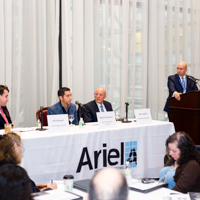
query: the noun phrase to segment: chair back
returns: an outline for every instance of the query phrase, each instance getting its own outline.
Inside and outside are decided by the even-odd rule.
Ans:
[[[47,112],[49,107],[43,107],[43,126],[48,126],[47,116]],[[36,113],[36,120],[40,119],[41,122],[41,110],[39,109]]]

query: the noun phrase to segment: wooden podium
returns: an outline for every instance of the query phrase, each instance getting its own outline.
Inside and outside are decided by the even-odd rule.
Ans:
[[[169,98],[169,121],[174,123],[175,129],[177,131],[183,131],[189,134],[193,141],[196,145],[200,144],[200,91],[191,91],[181,95],[181,100],[179,101],[177,100],[173,97]]]

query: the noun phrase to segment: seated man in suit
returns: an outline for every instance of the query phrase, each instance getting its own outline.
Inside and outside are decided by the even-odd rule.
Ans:
[[[187,63],[183,61],[177,65],[177,74],[169,76],[168,79],[168,83],[169,95],[166,102],[164,109],[168,114],[169,112],[169,107],[168,109],[169,103],[169,97],[175,97],[179,102],[181,99],[181,94],[184,93],[194,90],[198,90],[198,89],[194,80],[191,79],[195,79],[193,77],[186,75],[187,69]]]
[[[6,105],[9,100],[8,97],[9,90],[7,86],[1,85],[0,86],[0,129],[4,129],[4,124],[11,124],[12,122],[8,111]]]
[[[65,87],[58,89],[58,96],[60,101],[49,108],[47,112],[47,115],[51,115],[62,114],[74,115],[74,119],[72,123],[74,124],[78,123],[77,114],[77,112],[75,104],[71,103],[72,98],[71,96],[71,92],[69,88]]]
[[[95,100],[92,101],[86,104],[84,104],[85,110],[84,122],[97,122],[97,119],[96,112],[100,112],[113,111],[112,106],[110,103],[104,100],[106,97],[106,90],[104,88],[98,87],[100,88],[97,88],[94,94]]]
[[[98,173],[94,175],[90,183],[89,192],[87,196],[86,195],[85,200],[127,200],[128,198],[128,186],[125,178],[121,171],[117,170],[118,169],[108,167],[101,170]]]

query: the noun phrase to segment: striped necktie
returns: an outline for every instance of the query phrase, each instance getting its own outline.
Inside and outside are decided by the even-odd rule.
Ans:
[[[101,112],[104,112],[103,105],[99,106],[101,107]]]
[[[185,82],[184,77],[181,77],[181,82],[183,89],[183,93],[187,92],[184,90],[186,89],[185,86]]]

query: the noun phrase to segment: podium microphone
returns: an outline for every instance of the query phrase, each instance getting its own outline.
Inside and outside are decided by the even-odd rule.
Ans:
[[[193,78],[195,77],[188,76],[189,79],[196,83],[196,81],[199,79]]]
[[[127,102],[125,102],[126,108],[126,120],[122,121],[122,123],[131,123],[133,121],[128,121],[128,109],[129,103]]]

